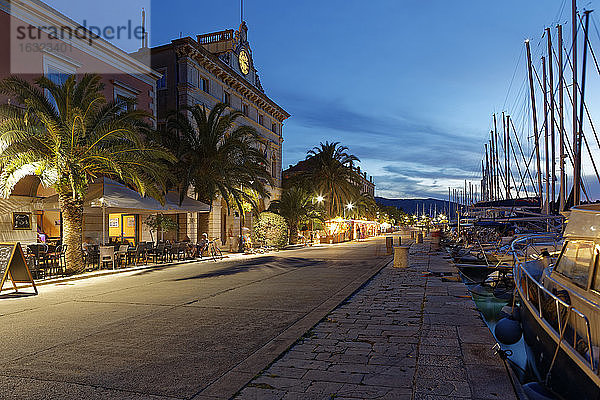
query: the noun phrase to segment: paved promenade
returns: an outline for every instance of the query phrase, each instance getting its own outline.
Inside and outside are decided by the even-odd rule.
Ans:
[[[38,296],[15,297],[8,294],[0,296],[0,335],[3,341],[0,356],[0,399],[72,399],[99,400],[228,399],[381,268],[391,258],[386,256],[383,237],[356,243],[326,245],[215,262],[188,263],[40,286]]]
[[[237,400],[260,399],[392,399],[396,400],[407,399],[497,399],[508,400],[516,398],[503,363],[491,348],[494,341],[463,284],[448,278],[454,269],[442,257],[443,253],[430,253],[428,244],[412,246],[410,268],[402,270],[386,267],[362,289],[313,328],[287,352],[245,387],[237,396]]]

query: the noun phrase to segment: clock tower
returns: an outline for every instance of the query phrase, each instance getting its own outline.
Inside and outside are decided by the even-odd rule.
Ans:
[[[258,74],[253,62],[252,51],[248,39],[248,28],[244,20],[242,21],[238,29],[218,32],[199,36],[198,39],[202,46],[212,53],[218,56],[220,60],[226,64],[242,77],[261,91],[263,91]]]

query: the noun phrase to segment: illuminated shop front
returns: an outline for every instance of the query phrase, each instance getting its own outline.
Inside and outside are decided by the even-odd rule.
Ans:
[[[380,224],[375,221],[360,220],[344,219],[340,217],[325,222],[325,236],[320,236],[321,243],[338,243],[351,240],[359,239],[364,239],[378,235],[381,231]]]

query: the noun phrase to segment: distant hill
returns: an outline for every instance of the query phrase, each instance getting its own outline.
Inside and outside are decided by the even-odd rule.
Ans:
[[[444,211],[447,212],[448,205],[448,201],[440,200],[431,198],[423,199],[389,199],[381,197],[375,197],[376,203],[386,206],[393,206],[403,210],[405,213],[412,214],[417,213],[417,206],[418,208],[418,213],[421,214],[424,206],[425,208],[425,213],[428,214],[431,206],[431,211],[433,214],[436,207],[438,212]]]

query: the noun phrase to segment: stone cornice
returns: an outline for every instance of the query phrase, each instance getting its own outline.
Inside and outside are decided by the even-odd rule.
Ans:
[[[171,45],[160,46],[152,50],[158,49],[173,45],[176,53],[179,57],[189,57],[194,59],[203,67],[230,87],[236,90],[240,94],[271,114],[281,123],[291,115],[278,105],[265,94],[250,83],[230,67],[224,63],[215,55],[206,50],[198,43],[190,37],[173,40]]]

